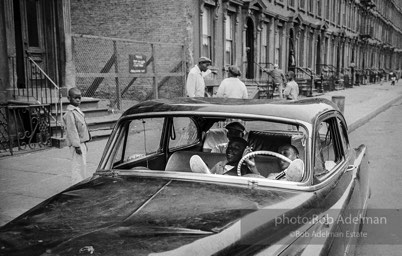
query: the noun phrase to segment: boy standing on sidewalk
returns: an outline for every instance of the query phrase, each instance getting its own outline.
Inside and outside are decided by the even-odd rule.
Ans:
[[[90,141],[91,137],[85,119],[84,113],[80,110],[79,106],[81,103],[81,91],[76,87],[70,89],[68,93],[68,98],[70,103],[67,107],[67,111],[63,117],[64,124],[66,131],[66,137],[67,147],[69,145],[72,156],[72,171],[71,176],[72,184],[74,184],[81,181],[87,177],[86,163],[87,147],[86,142]]]

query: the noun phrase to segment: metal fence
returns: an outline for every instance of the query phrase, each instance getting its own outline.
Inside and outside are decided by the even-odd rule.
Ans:
[[[86,97],[94,97],[109,100],[109,108],[126,109],[125,102],[140,101],[158,98],[170,98],[184,96],[186,70],[186,66],[184,52],[184,45],[180,44],[155,43],[143,42],[117,38],[110,38],[75,34],[73,37],[73,54],[76,71],[76,84]]]
[[[50,115],[48,114],[50,111],[50,104],[45,105],[8,106],[4,105],[0,106],[0,156],[8,155],[12,155],[17,152],[43,148],[51,145],[51,140]]]

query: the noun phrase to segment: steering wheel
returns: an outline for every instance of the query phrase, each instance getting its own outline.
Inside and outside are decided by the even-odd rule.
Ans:
[[[276,157],[289,163],[293,162],[288,158],[284,156],[281,154],[271,151],[260,150],[262,151],[257,151],[251,152],[243,156],[239,162],[237,168],[237,175],[240,176],[241,176],[241,167],[244,161],[249,158],[258,155],[268,155]]]

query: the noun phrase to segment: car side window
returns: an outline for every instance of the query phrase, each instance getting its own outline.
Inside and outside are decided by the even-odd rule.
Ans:
[[[170,150],[179,148],[191,145],[197,142],[198,138],[197,127],[193,120],[191,118],[187,117],[177,117],[173,118],[172,126],[169,138],[169,148]]]
[[[124,136],[122,136],[122,141],[120,141],[116,156],[114,162],[127,162],[135,159],[140,158],[159,152],[160,148],[161,136],[164,122],[164,118],[146,118],[144,119],[139,119],[133,120],[129,123],[125,132]]]
[[[331,171],[340,160],[339,152],[337,151],[335,137],[336,139],[336,131],[337,125],[334,121],[334,117],[329,119],[321,122],[317,128],[315,139],[315,146],[314,153],[315,151],[314,172],[315,177],[319,177]]]

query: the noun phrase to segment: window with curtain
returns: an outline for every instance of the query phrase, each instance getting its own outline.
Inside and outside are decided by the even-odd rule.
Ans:
[[[308,0],[308,12],[313,13],[314,5],[314,0]]]
[[[322,15],[322,0],[317,0],[317,14],[320,18]]]
[[[201,45],[202,43],[201,50],[201,56],[206,56],[204,57],[212,58],[212,36],[213,32],[212,21],[212,8],[208,7],[209,6],[204,6],[204,10],[202,16],[202,40]]]
[[[305,7],[305,0],[299,0],[299,9],[303,9],[304,11]]]
[[[267,58],[268,46],[268,24],[266,23],[264,23],[262,28],[261,35],[261,61],[262,63],[266,63],[268,62]],[[264,66],[266,65],[264,64],[263,64]]]
[[[234,15],[228,12],[225,16],[225,50],[224,54],[225,58],[225,65],[232,65],[234,57],[233,58],[234,52],[233,40],[234,36]]]
[[[274,63],[280,65],[280,44],[281,46],[280,37],[281,39],[280,35],[280,31],[279,28],[277,28],[278,30],[275,34],[275,58]]]
[[[304,44],[305,36],[305,31],[303,31],[305,30],[301,31],[299,39],[299,67],[304,67],[304,48],[305,42]]]
[[[289,6],[294,8],[295,6],[295,0],[289,0],[288,5],[289,3]]]

